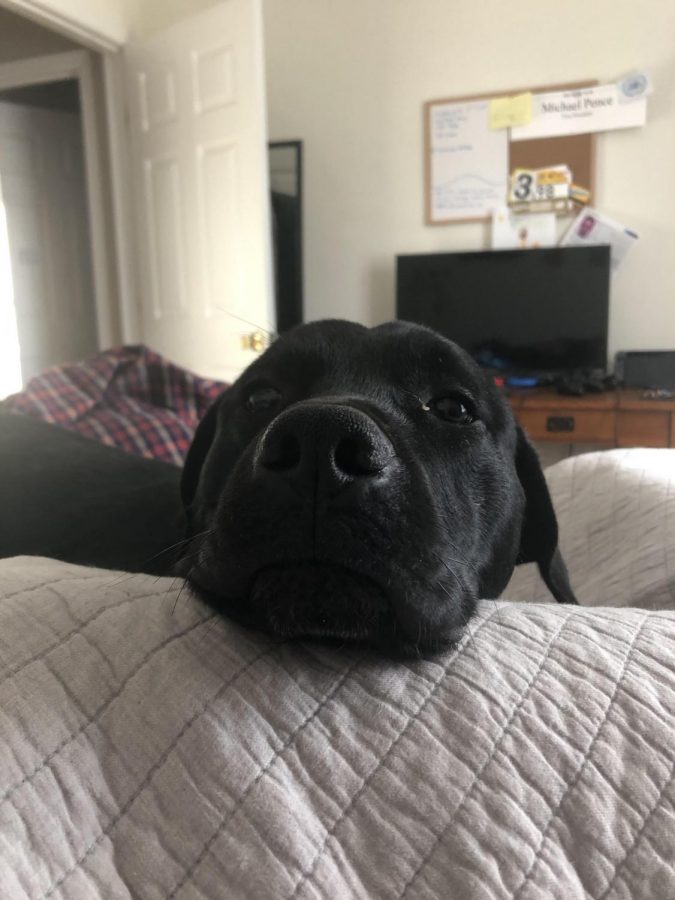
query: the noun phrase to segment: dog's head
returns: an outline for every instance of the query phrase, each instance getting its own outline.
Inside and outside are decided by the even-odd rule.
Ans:
[[[186,461],[181,490],[192,537],[183,567],[191,586],[214,607],[246,624],[287,636],[316,636],[372,643],[390,654],[430,653],[454,643],[475,609],[477,599],[499,596],[518,562],[535,561],[557,600],[575,602],[558,548],[556,519],[538,460],[490,378],[457,346],[426,328],[399,322],[370,329],[340,320],[304,325],[280,338],[215,402],[200,425]]]

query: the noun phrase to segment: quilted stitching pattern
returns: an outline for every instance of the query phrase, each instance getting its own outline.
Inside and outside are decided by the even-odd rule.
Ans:
[[[45,560],[26,558],[0,561],[0,896],[11,898],[284,898],[597,898],[675,898],[675,611],[653,609],[565,608],[552,604],[485,603],[459,646],[439,659],[402,664],[382,662],[354,650],[275,641],[214,617],[171,581],[85,569]],[[610,473],[605,461],[590,457],[550,473],[556,499],[570,491],[570,474],[577,496],[595,496],[595,485],[614,484],[621,495],[610,504],[599,487],[595,515],[609,527],[627,503],[635,516],[657,515],[659,540],[670,517],[653,498],[668,496],[653,470],[620,452]],[[636,548],[617,564],[633,578],[633,590],[656,583],[665,606],[670,595],[669,555],[649,544],[646,562]],[[600,592],[584,541],[565,534],[587,590]],[[580,518],[595,549],[605,539],[590,513]]]
[[[555,504],[561,535],[561,545],[578,598],[585,605],[637,606],[654,609],[675,609],[675,450],[655,449],[624,449],[582,455],[566,459],[547,470],[546,475]],[[518,567],[505,593],[509,599],[533,602],[550,602],[550,598],[533,565]]]
[[[117,588],[105,589],[115,574],[78,570],[45,560],[9,560],[0,564],[0,576],[13,600],[0,603],[6,677],[0,688],[0,895],[10,897],[428,897],[672,896],[675,874],[672,840],[675,701],[675,614],[629,610],[569,610],[554,606],[485,604],[460,646],[441,660],[395,666],[318,646],[276,643],[214,618],[186,595],[172,612],[179,587],[143,576],[125,581],[123,604]],[[87,597],[78,633],[64,614],[60,633],[45,635],[43,652],[22,657],[20,634],[56,600],[49,588],[35,585],[37,574],[49,575],[59,591]],[[13,616],[24,584],[22,616]]]

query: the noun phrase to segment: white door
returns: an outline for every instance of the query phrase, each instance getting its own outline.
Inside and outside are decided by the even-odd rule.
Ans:
[[[97,351],[96,323],[80,116],[74,113],[0,102],[0,178],[6,219],[23,382],[48,366],[81,359]]]
[[[138,231],[137,239],[143,342],[179,364],[206,376],[230,380],[252,361],[255,352],[243,348],[243,336],[258,327],[273,331],[266,122],[260,0],[226,0],[140,42],[130,43],[125,50],[129,79],[133,169]]]

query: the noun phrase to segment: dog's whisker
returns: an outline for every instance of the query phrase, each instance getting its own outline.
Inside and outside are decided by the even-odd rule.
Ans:
[[[180,563],[190,562],[196,560],[198,560],[204,549],[203,547],[199,547],[191,552],[183,554],[175,563],[176,567]],[[167,575],[172,575],[176,577],[185,577],[182,572],[178,572],[172,566],[172,570],[168,571]]]
[[[462,614],[463,624],[466,629],[478,660],[485,675],[487,676],[487,670],[486,670],[471,628],[470,617],[467,617],[460,608]],[[456,601],[440,580],[436,583],[452,602]],[[462,589],[463,587],[458,578],[458,584]]]
[[[175,575],[172,579],[171,583],[165,592],[163,597],[162,602],[163,603],[169,598],[173,591],[177,580],[183,576]]]
[[[185,546],[197,538],[205,536],[210,533],[213,529],[205,529],[205,530],[180,540],[164,548],[153,555],[148,557],[139,564],[142,567],[155,560],[161,556],[181,546]],[[125,573],[119,577],[112,580],[106,585],[106,589],[113,588],[125,583],[133,578],[144,576],[149,574],[141,570],[137,571]],[[164,575],[158,575],[155,579],[155,584],[159,579]],[[186,554],[183,558],[190,558]]]
[[[207,535],[212,529],[205,529],[204,531],[191,535],[176,542],[164,548],[157,553],[144,560],[142,566],[177,548],[188,544],[197,538]]]
[[[471,627],[471,623],[469,618],[465,618],[465,626],[478,661],[486,678],[488,677],[486,668],[481,655]]]
[[[212,616],[209,624],[203,635],[202,639],[202,643],[215,631],[222,617],[217,613]]]
[[[447,564],[442,558],[442,557],[433,550],[429,551],[455,580],[457,584],[461,591],[465,590],[464,589],[464,585],[458,575]],[[451,561],[458,563],[461,561],[454,559],[451,559]]]
[[[214,304],[214,306],[218,311],[231,318],[235,319],[251,326],[267,334],[272,340],[276,338],[277,333],[255,322],[235,314],[226,309],[218,304]]]
[[[446,534],[445,539],[452,550],[459,554],[459,558],[452,557],[448,556],[447,559],[458,564],[464,565],[471,569],[477,576],[479,573],[477,566],[463,554],[461,548]],[[434,556],[444,565],[442,558],[433,551],[431,551]]]
[[[192,566],[188,571],[188,572],[177,594],[174,604],[172,612],[172,616],[175,614],[176,608],[180,599],[180,597],[187,584],[187,580],[192,572]]]
[[[144,574],[140,572],[128,572],[130,573],[125,573],[121,576],[110,581],[105,587],[106,590],[111,588],[116,587],[124,583],[133,578],[138,577]]]
[[[468,560],[466,559],[462,561],[449,557],[447,558],[451,561],[460,564],[465,564],[473,569],[474,573],[478,574],[478,569]],[[494,604],[496,612],[495,613],[498,621],[499,617],[499,612],[500,608],[495,598],[480,598],[482,599],[486,599],[490,601]],[[431,551],[432,553],[447,570],[451,571],[444,561],[438,555]]]
[[[432,550],[431,552],[441,564],[456,580],[461,591],[463,586],[458,576],[437,553]],[[470,622],[468,617],[464,616],[464,624],[471,638],[475,650],[484,672],[485,672],[485,668],[478,652],[478,649],[472,635],[471,630]]]

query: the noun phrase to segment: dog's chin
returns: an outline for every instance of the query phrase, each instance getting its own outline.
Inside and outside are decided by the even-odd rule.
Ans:
[[[249,607],[256,620],[264,623],[267,629],[281,636],[303,638],[309,637],[340,641],[371,643],[378,641],[383,633],[391,630],[392,615],[385,594],[375,582],[348,569],[331,564],[312,562],[299,562],[267,567],[258,572],[252,582],[249,595]]]
[[[258,570],[251,578],[245,596],[239,598],[227,597],[225,592],[208,588],[192,575],[189,580],[195,592],[213,608],[243,625],[288,639],[316,639],[331,643],[352,643],[367,646],[388,657],[400,659],[430,657],[447,650],[458,641],[463,630],[461,625],[433,629],[422,623],[422,616],[404,628],[395,611],[396,604],[381,585],[366,576],[340,565],[310,561],[303,561],[267,566]]]

